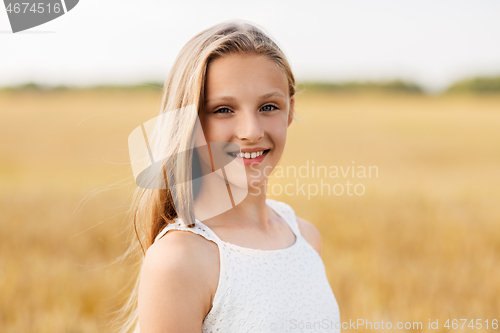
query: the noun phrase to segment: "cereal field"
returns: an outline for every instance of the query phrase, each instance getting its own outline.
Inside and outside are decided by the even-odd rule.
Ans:
[[[441,332],[451,331],[442,327],[446,319],[500,319],[500,97],[456,95],[434,96],[356,93],[329,94],[305,91],[298,95],[296,109],[300,117],[289,129],[286,151],[280,163],[283,173],[272,175],[269,196],[289,203],[299,215],[317,226],[323,237],[323,258],[329,280],[340,307],[342,321],[363,319],[374,322],[422,322],[424,327],[413,331],[428,331],[428,320],[439,320]],[[161,90],[88,90],[53,91],[0,91],[0,332],[77,333],[112,332],[111,320],[131,289],[138,267],[131,262],[118,260],[132,238],[131,217],[127,212],[134,184],[128,158],[127,136],[135,127],[156,115]],[[452,331],[471,331],[466,327]]]

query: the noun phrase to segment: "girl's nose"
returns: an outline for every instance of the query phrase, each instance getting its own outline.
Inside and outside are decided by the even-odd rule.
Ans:
[[[238,121],[236,129],[236,136],[241,140],[252,142],[256,142],[264,136],[264,130],[259,120],[258,114],[248,111],[250,112],[241,112]]]

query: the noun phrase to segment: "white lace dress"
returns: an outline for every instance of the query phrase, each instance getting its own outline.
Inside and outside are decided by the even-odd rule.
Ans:
[[[189,228],[179,220],[174,224],[169,224],[158,234],[155,241],[171,230],[188,230],[216,243],[219,247],[220,259],[220,276],[212,308],[205,318],[202,327],[202,333],[283,332],[340,332],[340,318],[338,305],[327,279],[323,262],[316,250],[301,235],[293,209],[286,203],[266,198],[267,204],[288,223],[296,237],[295,243],[287,248],[272,250],[262,250],[243,247],[223,241],[209,228],[197,219],[194,228]]]

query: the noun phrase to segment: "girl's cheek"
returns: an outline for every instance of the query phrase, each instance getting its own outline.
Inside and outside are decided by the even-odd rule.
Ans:
[[[287,122],[285,122],[280,119],[279,121],[275,121],[269,124],[271,126],[268,126],[268,133],[270,133],[276,137],[285,137],[287,132]]]

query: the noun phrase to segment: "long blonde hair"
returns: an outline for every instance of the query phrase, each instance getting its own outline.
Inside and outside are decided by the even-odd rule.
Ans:
[[[290,97],[295,96],[295,80],[290,65],[281,49],[263,29],[245,20],[232,20],[220,23],[203,31],[192,38],[180,51],[165,82],[160,113],[196,106],[198,113],[203,106],[206,70],[210,61],[222,56],[235,53],[265,55],[275,62],[286,75]],[[135,256],[140,248],[142,255],[139,266],[148,248],[153,244],[160,231],[169,223],[173,223],[176,218],[181,217],[189,228],[195,225],[190,208],[194,199],[192,186],[178,186],[175,203],[170,189],[154,189],[139,187],[134,192],[132,205],[134,230],[138,242],[132,242],[125,256]],[[170,150],[168,156],[173,154],[190,150],[192,136],[196,121],[196,114],[185,112],[176,112],[174,121],[170,122],[170,126],[176,126],[168,133],[175,133],[168,138]],[[139,332],[137,301],[140,271],[132,292],[124,307],[120,310],[117,320],[122,322],[119,328],[120,333]],[[182,154],[183,158],[174,159],[167,165],[163,164],[163,175],[165,184],[172,182],[181,185],[183,180],[188,178],[192,161],[192,154]]]

